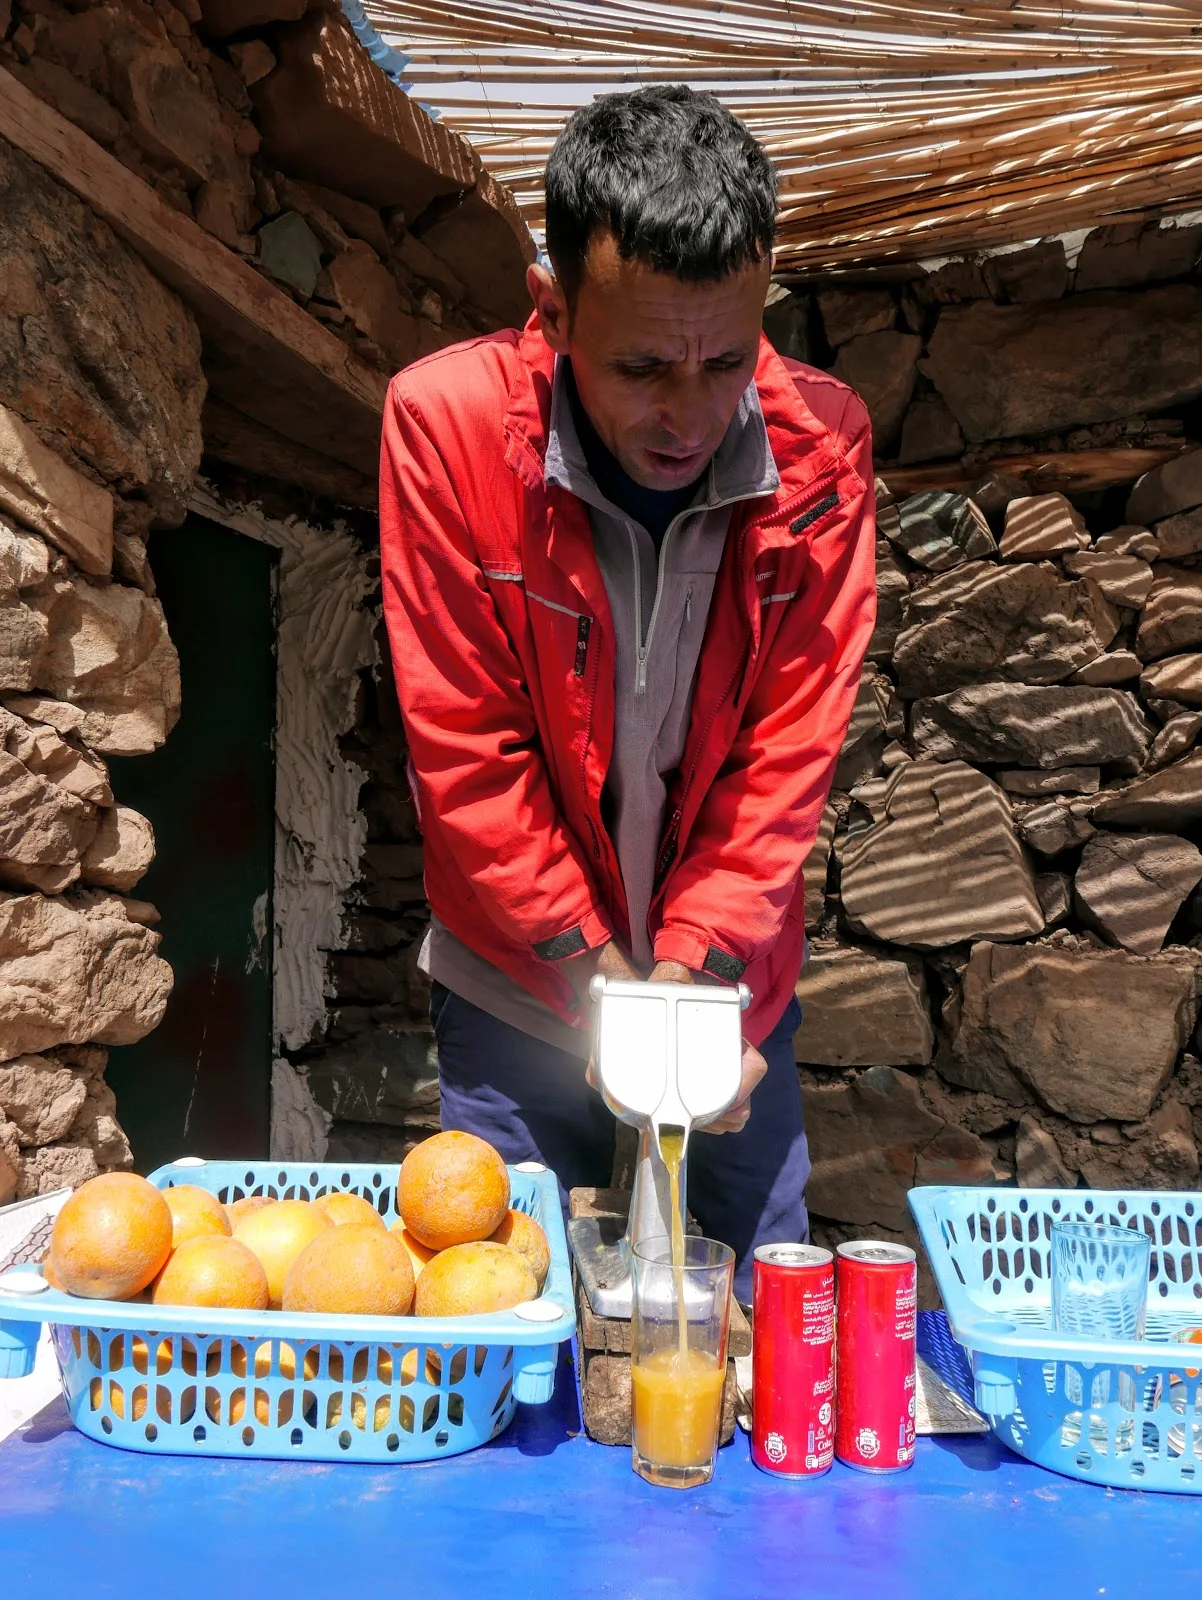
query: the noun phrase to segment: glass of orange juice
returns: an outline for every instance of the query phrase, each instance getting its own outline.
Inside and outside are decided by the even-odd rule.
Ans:
[[[633,1251],[632,1376],[632,1464],[636,1473],[655,1485],[685,1488],[707,1483],[712,1476],[719,1431],[726,1366],[730,1300],[735,1256],[730,1247],[710,1239],[677,1236],[646,1239]]]

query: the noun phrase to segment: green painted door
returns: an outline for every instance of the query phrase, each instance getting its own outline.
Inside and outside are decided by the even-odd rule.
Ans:
[[[273,865],[275,679],[274,550],[195,516],[180,529],[151,535],[149,556],[170,632],[181,659],[182,707],[179,722],[159,752],[110,763],[115,797],[146,815],[154,825],[157,849],[154,864],[133,893],[155,904],[161,914],[162,954],[175,971],[175,985],[162,1024],[141,1043],[111,1050],[108,1078],[140,1172],[186,1153],[220,1157],[265,1157],[268,1152],[271,1053],[271,892]]]

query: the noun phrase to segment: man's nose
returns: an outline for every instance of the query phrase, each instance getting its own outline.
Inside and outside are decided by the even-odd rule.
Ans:
[[[706,441],[709,435],[712,419],[710,414],[709,399],[701,383],[676,383],[663,399],[661,413],[662,425],[683,450],[699,449]]]

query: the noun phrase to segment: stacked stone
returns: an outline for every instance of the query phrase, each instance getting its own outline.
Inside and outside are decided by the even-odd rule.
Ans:
[[[0,65],[153,185],[162,197],[252,264],[370,363],[390,372],[446,344],[526,320],[524,273],[536,250],[511,196],[486,174],[470,145],[430,116],[370,59],[339,8],[298,0],[152,0],[114,0],[82,7],[51,0],[0,0]]]
[[[171,989],[171,970],[159,955],[155,907],[131,896],[155,854],[150,822],[114,800],[105,758],[146,754],[162,744],[179,713],[179,669],[144,555],[147,528],[181,522],[200,455],[201,343],[191,316],[114,234],[33,163],[0,145],[0,1201],[53,1189],[131,1162],[104,1078],[106,1046],[134,1042],[158,1024]]]
[[[906,1189],[924,1181],[1058,1183],[1096,1187],[1191,1186],[1198,1178],[1202,1067],[1192,1052],[1202,961],[1202,752],[1202,572],[1202,450],[1149,472],[1131,492],[1123,525],[1094,535],[1069,500],[995,477],[982,481],[978,501],[957,493],[930,490],[897,502],[878,479],[879,619],[821,838],[808,867],[812,957],[797,990],[807,1013],[796,1042],[815,1164],[809,1194],[819,1236],[839,1238],[864,1227],[906,1232]]]

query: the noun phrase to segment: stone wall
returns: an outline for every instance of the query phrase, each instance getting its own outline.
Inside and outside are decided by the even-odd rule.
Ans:
[[[157,954],[156,909],[133,896],[155,850],[148,820],[114,801],[105,758],[145,754],[161,745],[179,714],[179,669],[145,559],[143,536],[151,521],[179,523],[201,452],[200,413],[204,390],[197,330],[190,315],[110,230],[31,162],[0,142],[0,1203],[131,1164],[104,1075],[106,1046],[133,1042],[158,1024],[171,989],[171,970]]]
[[[0,0],[0,65],[152,185],[162,197],[266,276],[368,362],[389,373],[445,345],[526,319],[524,272],[536,249],[511,196],[488,177],[468,143],[432,119],[369,59],[334,0],[258,0],[250,7],[227,0],[110,0],[88,5],[42,0]],[[209,453],[244,462],[251,433],[234,406],[211,403],[205,426]]]
[[[862,390],[873,414],[878,458],[878,622],[819,843],[807,868],[807,919],[813,951],[798,988],[807,1013],[796,1042],[815,1167],[808,1194],[817,1238],[832,1241],[869,1233],[912,1238],[905,1193],[913,1183],[1195,1187],[1202,1120],[1202,1051],[1196,1038],[1202,946],[1202,496],[1197,399],[1202,393],[1202,288],[1194,277],[1202,227],[1096,229],[1071,263],[1059,239],[991,260],[952,263],[907,284],[779,290],[766,320],[781,348],[819,360]],[[1102,482],[1079,494],[1041,493],[1041,473],[1070,475],[1073,452],[1106,452]],[[1153,445],[1172,457],[1134,483],[1123,450]],[[922,481],[954,485],[911,492],[918,462]]]

